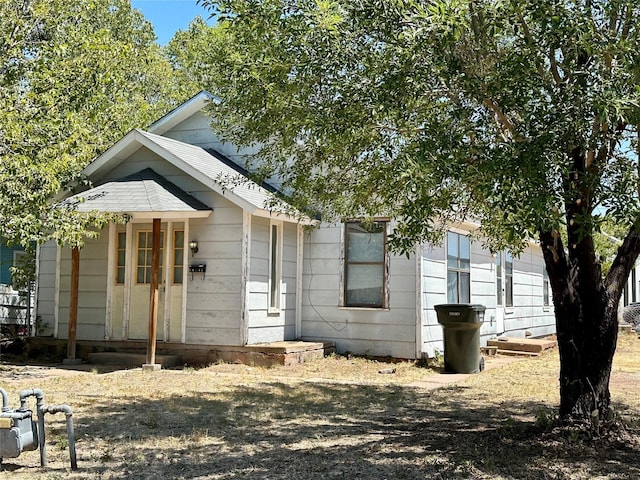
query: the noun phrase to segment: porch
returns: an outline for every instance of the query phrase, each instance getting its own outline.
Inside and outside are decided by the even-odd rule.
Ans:
[[[278,365],[290,365],[321,358],[333,352],[334,348],[333,342],[281,341],[242,346],[209,345],[160,342],[156,343],[157,363],[166,367],[187,365],[192,366],[208,365],[217,362],[240,363],[256,366],[267,367]],[[92,341],[78,340],[76,344],[76,356],[86,362],[96,364],[106,364],[128,366],[140,366],[145,363],[147,342],[130,340]],[[66,354],[67,340],[49,337],[31,337],[26,340],[28,355],[32,357],[41,356],[62,360]]]

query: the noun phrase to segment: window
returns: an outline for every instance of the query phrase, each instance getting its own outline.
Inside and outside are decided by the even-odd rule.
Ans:
[[[497,306],[503,306],[503,252],[498,252],[496,255],[496,302]]]
[[[550,297],[549,288],[550,286],[548,273],[545,267],[543,267],[543,306],[549,306],[550,304]]]
[[[116,259],[116,284],[124,284],[125,280],[126,252],[126,232],[117,232]]]
[[[282,223],[270,223],[270,230],[269,255],[269,311],[275,313],[279,311],[280,307],[281,278],[282,252]]]
[[[9,270],[11,274],[11,285],[15,288],[31,288],[32,280],[28,280],[28,285],[24,285],[19,287],[15,284],[22,284],[26,281],[30,271],[32,271],[33,265],[30,265],[30,261],[35,260],[26,252],[22,250],[13,250],[13,261],[12,266]]]
[[[174,230],[173,247],[173,284],[183,284],[184,250],[184,231],[180,230]]]
[[[152,245],[152,231],[138,231],[137,242],[138,240],[137,251],[137,272],[136,281],[140,284],[146,284],[151,283]],[[160,241],[160,257],[159,261],[160,265],[159,274],[159,279],[163,279],[162,263],[163,265],[164,236],[164,232],[161,232]]]
[[[353,307],[386,308],[386,242],[387,222],[381,221],[376,221],[371,223],[347,222],[345,226],[344,256],[345,262],[344,287],[344,306]]]
[[[625,306],[629,305],[628,284],[627,286],[626,284],[624,288],[623,286],[623,306]]]
[[[447,299],[448,303],[470,303],[470,241],[468,237],[457,233],[448,232],[447,241]]]
[[[505,263],[504,268],[505,272],[505,307],[513,307],[514,304],[513,299],[513,258],[509,251],[505,251]]]

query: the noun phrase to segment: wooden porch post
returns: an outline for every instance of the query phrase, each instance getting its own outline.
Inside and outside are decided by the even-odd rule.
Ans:
[[[158,295],[159,273],[161,225],[161,220],[157,218],[153,218],[152,245],[152,258],[151,271],[150,294],[148,332],[148,341],[147,346],[146,363],[143,368],[154,370],[159,368],[155,364],[156,341],[158,309]]]
[[[72,266],[71,275],[69,313],[68,336],[67,357],[62,363],[69,364],[76,364],[81,362],[81,359],[76,359],[76,343],[77,329],[78,307],[79,277],[80,250],[77,246],[72,248]]]

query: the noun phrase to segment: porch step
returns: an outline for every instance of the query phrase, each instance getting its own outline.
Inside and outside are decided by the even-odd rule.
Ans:
[[[501,355],[514,356],[538,357],[541,354],[538,352],[531,352],[515,350],[511,350],[507,349],[503,350],[499,348],[496,352]]]
[[[619,322],[618,327],[619,332],[624,334],[628,334],[635,333],[634,330],[634,325],[627,323],[623,322]]]
[[[480,350],[483,355],[490,356],[495,356],[498,352],[498,348],[494,346],[487,346],[485,347],[480,347]]]
[[[146,363],[146,354],[136,353],[114,352],[99,352],[95,353],[88,353],[88,359],[89,363],[100,365],[140,366]],[[178,366],[183,364],[181,356],[177,355],[156,355],[155,359],[155,363],[160,365],[164,368],[168,368]]]
[[[557,344],[556,340],[550,339],[518,338],[505,337],[487,340],[487,347],[497,347],[498,353],[507,354],[506,352],[509,352],[514,355],[522,354],[527,355],[533,354],[537,355],[543,351],[555,347]]]

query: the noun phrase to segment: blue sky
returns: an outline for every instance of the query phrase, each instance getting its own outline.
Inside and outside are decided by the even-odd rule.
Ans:
[[[196,4],[196,0],[131,0],[131,5],[142,12],[147,19],[153,24],[158,40],[158,44],[164,45],[171,39],[177,30],[185,30],[191,21],[198,15],[207,19],[210,13],[201,6]]]

